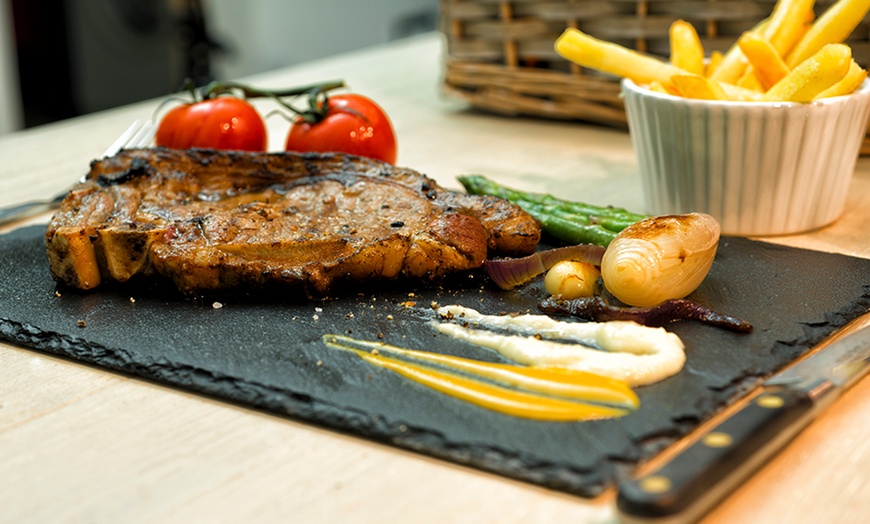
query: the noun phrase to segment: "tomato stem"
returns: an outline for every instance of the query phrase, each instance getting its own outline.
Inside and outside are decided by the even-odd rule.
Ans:
[[[188,92],[191,96],[194,101],[199,101],[200,99],[197,92],[197,88],[194,81],[190,78],[186,78],[182,87],[181,92]]]
[[[244,84],[233,82],[225,82],[215,81],[205,86],[202,90],[202,96],[205,98],[214,98],[223,94],[235,92],[239,92],[246,98],[270,98],[277,99],[304,95],[313,92],[324,92],[346,86],[343,81],[333,81],[305,86],[279,90],[268,90],[254,87]]]
[[[267,90],[236,82],[214,81],[196,91],[191,82],[186,83],[186,88],[193,92],[195,100],[212,99],[227,94],[249,98],[270,98],[286,109],[310,123],[315,123],[325,118],[327,110],[327,91],[345,87],[344,81],[339,80],[280,90]],[[290,97],[298,97],[308,95],[309,106],[307,110],[299,109],[284,99]]]
[[[270,98],[280,105],[308,123],[314,124],[324,119],[328,111],[328,92],[346,86],[343,80],[330,81],[311,85],[278,90],[272,90],[257,88],[246,84],[229,81],[214,81],[198,89],[191,79],[186,79],[180,92],[189,92],[195,102],[212,99],[225,95],[235,96],[247,99],[252,98]],[[286,98],[296,97],[307,96],[309,107],[303,110],[294,106]]]

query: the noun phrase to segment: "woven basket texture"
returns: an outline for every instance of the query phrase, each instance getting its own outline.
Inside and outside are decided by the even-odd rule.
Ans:
[[[478,109],[510,116],[527,116],[584,121],[619,127],[627,126],[623,105],[619,97],[619,79],[580,67],[559,56],[553,49],[554,41],[568,27],[577,28],[595,37],[663,58],[669,55],[669,27],[677,19],[687,20],[697,29],[706,52],[726,51],[739,36],[769,15],[775,4],[775,0],[551,0],[440,0],[441,28],[447,43],[443,88],[449,93],[462,98]],[[847,39],[857,62],[866,68],[870,62],[870,20],[868,16]],[[832,4],[832,0],[817,0],[815,9],[817,16]],[[865,155],[870,149],[870,144],[865,140]]]

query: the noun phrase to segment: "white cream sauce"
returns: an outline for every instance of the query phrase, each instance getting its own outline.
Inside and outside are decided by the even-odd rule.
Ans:
[[[644,326],[631,321],[613,321],[600,323],[558,321],[544,315],[484,315],[475,310],[457,305],[439,307],[437,311],[441,320],[434,325],[439,332],[494,350],[506,358],[519,363],[532,366],[554,366],[589,372],[622,380],[633,386],[648,385],[678,373],[685,363],[684,345],[678,336],[663,329]]]

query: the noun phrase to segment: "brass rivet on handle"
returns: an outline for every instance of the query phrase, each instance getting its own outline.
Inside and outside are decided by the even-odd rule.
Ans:
[[[723,448],[731,445],[733,441],[732,437],[726,433],[718,432],[711,432],[703,437],[702,442],[706,446],[714,448]]]
[[[670,490],[672,486],[670,479],[660,475],[654,475],[644,478],[639,482],[639,486],[642,491],[649,493],[657,494],[664,493]]]
[[[784,401],[781,397],[774,395],[762,395],[757,398],[756,403],[759,407],[774,409],[780,408],[784,405]]]

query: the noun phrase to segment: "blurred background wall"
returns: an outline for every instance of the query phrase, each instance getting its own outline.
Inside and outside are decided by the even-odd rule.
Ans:
[[[39,125],[175,92],[186,77],[193,77],[200,85],[212,79],[231,79],[406,37],[435,29],[439,0],[0,0],[0,132]]]
[[[17,61],[15,55],[15,41],[13,37],[11,4],[0,5],[0,134],[6,133],[19,128],[23,125],[23,119],[17,73]]]
[[[226,55],[216,57],[215,66],[220,74],[235,77],[309,60],[406,37],[416,33],[435,29],[438,0],[248,0],[205,0],[210,6],[215,37],[230,46]]]

